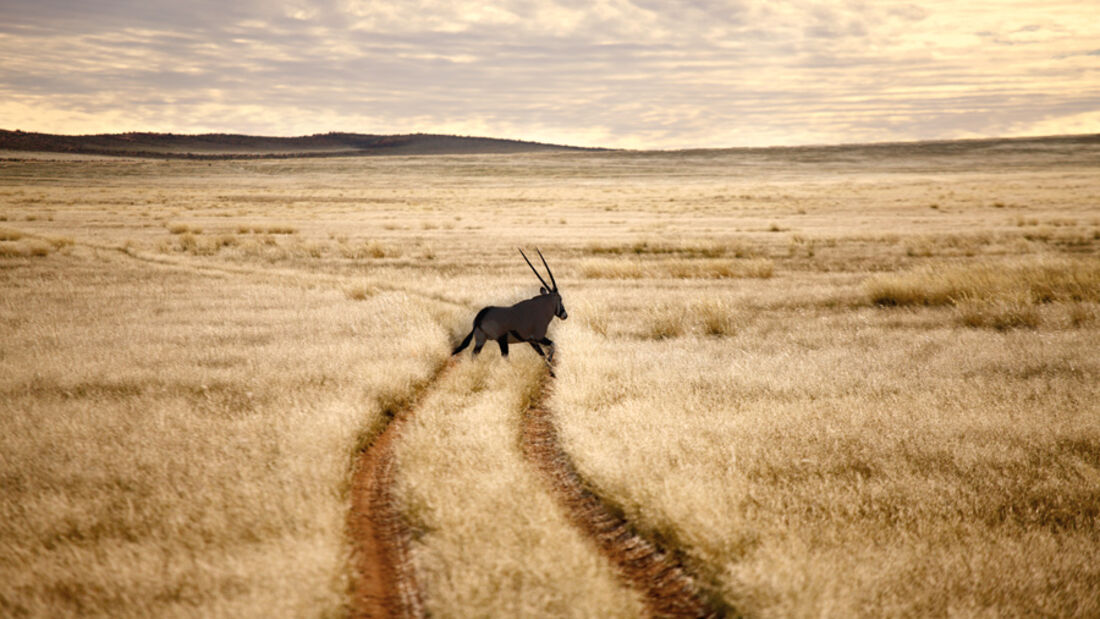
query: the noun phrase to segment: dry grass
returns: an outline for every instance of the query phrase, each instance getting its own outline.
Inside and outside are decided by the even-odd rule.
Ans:
[[[964,326],[992,328],[999,330],[1014,328],[1035,328],[1041,323],[1044,307],[1053,304],[1074,304],[1068,324],[1079,327],[1087,324],[1088,312],[1081,309],[1100,303],[1100,261],[1048,257],[1023,261],[1015,260],[992,263],[930,265],[914,271],[870,278],[866,283],[870,301],[876,305],[897,306],[930,306],[949,305],[955,308],[957,321]]]
[[[288,224],[241,224],[236,227],[237,234],[256,234],[279,235],[289,235],[298,233],[298,228]]]
[[[37,239],[26,239],[21,241],[9,242],[0,241],[0,258],[35,257],[44,257],[50,254],[52,247],[48,242]]]
[[[582,472],[635,522],[686,550],[720,595],[750,616],[853,616],[975,614],[1088,616],[1100,610],[1095,534],[1100,502],[1100,437],[1094,424],[1100,372],[1091,344],[1066,331],[1036,351],[1024,336],[1009,340],[977,331],[963,337],[949,329],[901,332],[858,316],[838,316],[796,331],[775,331],[762,325],[740,332],[733,345],[694,336],[643,344],[611,340],[583,330],[567,331],[555,400],[565,444]],[[1008,393],[1027,399],[1026,412]]]
[[[377,289],[367,284],[351,284],[344,288],[345,295],[350,299],[357,300],[364,300],[378,293]]]
[[[339,252],[343,257],[354,260],[361,260],[369,258],[375,259],[400,257],[402,254],[401,248],[372,240],[352,244],[345,242],[339,243]]]
[[[972,160],[859,157],[825,164],[733,153],[599,153],[496,157],[343,159],[229,162],[8,161],[0,176],[0,246],[0,615],[330,616],[345,613],[348,546],[344,529],[350,454],[419,389],[483,304],[510,304],[538,290],[514,246],[540,247],[555,270],[571,319],[550,327],[561,360],[552,404],[566,448],[591,484],[636,522],[684,551],[717,595],[756,616],[1095,615],[1100,613],[1098,391],[1100,222],[1094,212],[1100,181],[1089,153],[1015,155],[1008,149]],[[632,614],[638,602],[570,527],[517,453],[518,414],[540,371],[533,351],[517,345],[505,364],[491,343],[478,363],[466,359],[433,391],[396,448],[403,509],[418,533],[415,559],[432,613],[446,616]]]
[[[186,234],[193,235],[198,235],[202,234],[203,230],[201,227],[183,223],[171,223],[167,225],[168,233],[175,235],[182,235]]]
[[[297,234],[299,231],[297,227],[291,225],[283,224],[281,225],[268,225],[264,230],[265,234],[288,235]]]
[[[676,303],[666,302],[655,305],[644,312],[644,325],[637,335],[645,339],[663,339],[679,337],[687,335],[714,336],[731,336],[737,333],[741,319],[738,315],[738,311],[723,299],[715,298],[685,303]],[[597,333],[606,334],[606,326],[595,329]]]
[[[0,318],[5,326],[0,366],[0,400],[5,413],[0,423],[0,473],[5,493],[0,505],[0,615],[199,615],[210,616],[339,614],[345,603],[344,486],[352,452],[378,427],[385,398],[393,389],[427,373],[440,356],[444,333],[410,300],[381,295],[369,307],[345,305],[336,294],[264,286],[243,280],[218,282],[202,275],[83,255],[3,271]],[[393,336],[382,329],[399,312],[406,329]]]
[[[1100,260],[1047,259],[968,264],[951,264],[928,266],[910,272],[872,277],[867,283],[868,292],[872,303],[880,305],[955,305],[968,300],[1004,301],[1033,304],[1072,301],[1100,302]]]
[[[1029,299],[996,299],[992,300],[967,298],[961,300],[956,304],[958,322],[965,326],[979,328],[992,328],[998,330],[1003,330],[1015,328],[1037,328],[1041,322],[1041,316],[1038,307]]]

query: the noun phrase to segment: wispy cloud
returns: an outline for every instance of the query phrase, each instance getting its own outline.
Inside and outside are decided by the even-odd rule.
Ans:
[[[72,133],[131,130],[224,131],[287,135],[337,130],[379,133],[422,131],[488,135],[596,145],[662,148],[917,139],[1100,130],[1100,58],[1094,50],[1100,31],[1091,3],[931,2],[886,6],[858,1],[773,3],[754,0],[582,0],[486,2],[344,0],[222,3],[121,0],[96,2],[17,2],[6,7],[0,40],[0,127]]]

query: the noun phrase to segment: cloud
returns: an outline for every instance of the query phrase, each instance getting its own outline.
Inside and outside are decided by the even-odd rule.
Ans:
[[[1100,109],[1097,53],[1092,50],[1100,33],[1086,6],[1072,2],[1043,4],[928,2],[887,6],[857,1],[773,3],[755,0],[583,0],[482,2],[346,0],[219,3],[118,0],[107,2],[18,2],[8,8],[0,32],[0,126],[67,133],[138,130],[243,132],[285,135],[339,130],[378,133],[422,131],[488,135],[594,145],[642,147],[726,146],[940,138],[1027,132],[1029,127],[1093,127],[1090,112]]]

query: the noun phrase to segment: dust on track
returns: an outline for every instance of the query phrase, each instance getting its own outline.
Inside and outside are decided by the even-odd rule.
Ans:
[[[412,415],[425,396],[455,364],[453,357],[438,369],[401,410],[397,411],[378,437],[358,454],[353,472],[351,491],[351,508],[348,514],[347,525],[353,548],[354,573],[352,577],[350,617],[425,617],[424,605],[410,557],[411,533],[398,510],[393,497],[394,469],[393,444],[402,424]]]
[[[546,403],[553,380],[547,377],[543,382],[539,396],[523,415],[522,440],[523,453],[541,472],[571,521],[596,543],[599,549],[613,564],[623,578],[643,594],[646,603],[654,617],[722,617],[738,614],[706,595],[697,583],[698,581],[675,555],[635,530],[619,511],[611,507],[595,494],[577,472],[571,460],[561,447]]]

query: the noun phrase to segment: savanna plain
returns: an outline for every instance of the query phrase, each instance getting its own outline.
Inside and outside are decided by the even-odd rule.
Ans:
[[[639,616],[644,602],[566,517],[520,445],[521,418],[549,379],[548,406],[563,447],[591,489],[641,531],[676,551],[729,613],[750,616],[1100,616],[1100,141],[1084,139],[739,151],[542,153],[536,154],[203,161],[16,155],[0,162],[0,616],[341,616],[348,613],[353,564],[347,522],[352,464],[399,409],[419,402],[394,442],[396,501],[412,533],[411,558],[428,613],[435,616]],[[569,320],[551,323],[557,354],[554,380],[531,348],[515,344],[505,360],[494,345],[441,371],[478,308],[533,297],[539,285],[515,248],[542,249],[561,289]]]

